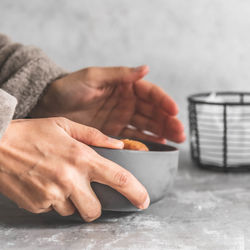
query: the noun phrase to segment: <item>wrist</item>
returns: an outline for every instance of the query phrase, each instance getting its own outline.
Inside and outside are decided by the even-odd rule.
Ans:
[[[58,79],[50,84],[45,88],[38,101],[34,108],[31,111],[28,116],[32,118],[44,117],[48,117],[53,115],[54,111],[54,107],[56,106],[57,100],[58,99],[55,93],[56,93],[57,83]]]

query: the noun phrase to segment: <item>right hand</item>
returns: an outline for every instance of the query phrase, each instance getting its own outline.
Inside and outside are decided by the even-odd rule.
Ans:
[[[137,207],[141,209],[147,208],[149,204],[149,197],[145,188],[132,174],[115,163],[102,157],[87,145],[115,148],[123,148],[123,144],[119,140],[111,139],[96,129],[73,122],[64,118],[48,118],[46,119],[35,119],[15,120],[11,122],[0,142],[0,192],[16,203],[20,207],[34,213],[41,213],[49,211],[53,209],[63,216],[72,215],[77,208],[82,218],[86,221],[92,221],[99,217],[101,213],[101,205],[90,185],[93,181],[108,185],[115,189],[123,195]]]

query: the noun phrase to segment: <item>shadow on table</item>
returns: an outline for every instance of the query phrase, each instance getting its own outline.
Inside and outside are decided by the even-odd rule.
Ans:
[[[82,220],[80,216],[77,212],[74,215],[65,217],[61,216],[54,211],[48,213],[40,214],[34,214],[27,211],[19,208],[12,202],[0,194],[0,225],[2,226],[20,228],[54,228],[73,227],[77,225],[88,224]],[[106,223],[111,220],[119,218],[128,216],[132,214],[132,212],[113,212],[103,211],[102,217],[91,223]]]

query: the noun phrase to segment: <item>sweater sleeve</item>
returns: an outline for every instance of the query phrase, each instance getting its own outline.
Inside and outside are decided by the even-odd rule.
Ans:
[[[0,138],[1,138],[5,131],[8,125],[12,119],[15,109],[17,102],[16,98],[12,96],[6,92],[0,89]]]
[[[7,93],[12,96],[12,101],[10,96],[4,101],[12,103],[14,96],[17,100],[17,104],[15,109],[13,118],[23,118],[27,116],[32,109],[37,103],[47,85],[66,74],[66,72],[49,59],[40,49],[32,46],[25,46],[17,43],[13,43],[4,35],[0,35],[0,88],[6,92],[1,91],[6,97]],[[0,112],[0,131],[1,129],[1,120],[2,120],[8,117]],[[9,109],[9,116],[14,111]],[[3,105],[1,101],[0,100],[0,105]],[[9,105],[13,108],[13,104]]]

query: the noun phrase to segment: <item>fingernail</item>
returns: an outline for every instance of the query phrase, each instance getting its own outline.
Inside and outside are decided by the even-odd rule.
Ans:
[[[179,107],[177,106],[176,105],[175,115],[178,115],[179,111]]]
[[[167,140],[166,139],[162,139],[161,143],[164,144],[168,143],[167,142]]]
[[[183,135],[183,143],[186,139],[187,138],[185,132]]]
[[[141,65],[143,66],[139,66],[134,68],[134,72],[139,72],[143,70],[145,66],[146,65]]]
[[[138,208],[143,209],[149,208],[148,207],[150,203],[150,199],[148,195],[147,198],[143,204]]]
[[[112,138],[113,137],[108,137],[108,139],[111,144],[116,146],[117,147],[122,149],[124,147],[124,143],[120,140]]]

